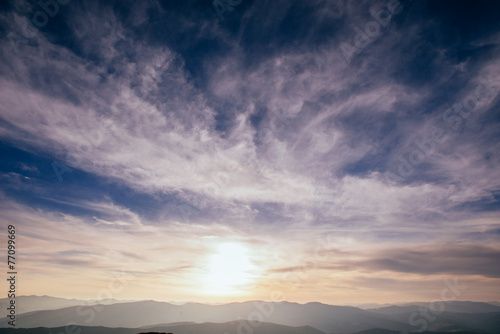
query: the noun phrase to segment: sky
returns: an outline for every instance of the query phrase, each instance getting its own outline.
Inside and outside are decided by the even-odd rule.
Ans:
[[[440,300],[451,283],[455,288],[445,298],[475,301],[500,301],[500,38],[499,1],[355,1],[285,0],[147,1],[10,0],[0,1],[0,214],[2,246],[6,250],[7,225],[16,226],[18,294],[87,299],[114,299],[218,303],[252,300],[284,300],[304,303],[314,301],[339,305]]]

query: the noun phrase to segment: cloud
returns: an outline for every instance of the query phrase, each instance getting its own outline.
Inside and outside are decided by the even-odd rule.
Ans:
[[[470,243],[466,244],[425,245],[419,245],[416,250],[410,250],[403,248],[384,247],[370,253],[362,251],[354,251],[344,252],[329,248],[324,250],[321,256],[313,256],[307,261],[315,263],[306,263],[299,266],[283,267],[270,269],[269,273],[282,273],[312,270],[327,270],[335,273],[356,271],[362,273],[373,273],[389,271],[397,273],[409,273],[423,276],[444,275],[475,275],[494,278],[498,278],[500,273],[496,268],[495,264],[498,257],[499,249],[492,243],[485,245]]]
[[[135,261],[175,254],[177,260],[161,267],[182,275],[195,271],[205,249],[193,240],[236,238],[262,248],[263,259],[267,251],[279,263],[268,270],[276,274],[294,270],[323,236],[334,232],[339,258],[327,269],[333,272],[392,272],[420,275],[479,275],[497,279],[498,272],[490,268],[497,249],[489,244],[496,241],[499,181],[498,116],[498,34],[479,29],[477,34],[464,33],[462,44],[451,31],[468,31],[462,22],[455,22],[433,5],[408,3],[375,40],[347,63],[339,44],[353,41],[357,28],[373,20],[369,8],[387,5],[384,1],[362,3],[319,1],[300,3],[257,1],[239,6],[223,24],[201,4],[172,5],[148,0],[144,5],[90,2],[69,4],[43,29],[34,29],[25,43],[19,44],[16,52],[7,41],[0,46],[0,100],[0,140],[10,146],[17,167],[2,166],[0,180],[5,187],[4,198],[13,205],[4,212],[5,219],[21,223],[20,216],[39,226],[25,234],[33,243],[30,254],[59,242],[56,253],[87,248],[92,255],[59,253],[58,265],[84,267],[92,271],[114,265],[102,254],[110,254],[130,265]],[[7,31],[22,35],[33,7],[18,1],[15,9],[1,13],[0,22]],[[489,96],[477,100],[469,115],[447,112],[473,98],[485,78],[492,84]],[[59,185],[51,167],[53,161],[73,169]],[[152,240],[133,256],[128,251],[138,238]],[[136,269],[154,276],[152,263],[146,261]],[[403,247],[419,248],[429,242],[438,245],[414,253]],[[46,274],[52,274],[33,261],[29,265]],[[36,259],[43,264],[49,262],[50,252]],[[297,254],[283,259],[288,249],[297,249]],[[31,161],[23,161],[19,152],[29,154]],[[165,238],[172,235],[172,244],[165,245]],[[65,240],[67,234],[82,237]],[[95,232],[107,233],[109,241]],[[459,244],[464,236],[469,245]]]
[[[376,172],[396,169],[398,148],[403,131],[418,137],[420,124],[399,125],[387,133],[387,122],[394,125],[402,106],[416,105],[427,98],[424,92],[408,92],[405,86],[384,77],[377,77],[342,62],[340,54],[329,48],[297,54],[287,53],[272,55],[258,66],[247,68],[237,46],[219,65],[212,68],[209,92],[221,99],[238,101],[238,109],[223,111],[191,83],[180,55],[168,47],[148,46],[124,37],[130,33],[110,7],[95,8],[92,3],[82,10],[91,14],[87,18],[73,13],[69,26],[81,45],[81,54],[74,54],[39,35],[34,53],[21,62],[19,57],[6,58],[16,71],[18,80],[3,81],[3,118],[15,131],[2,128],[4,138],[55,153],[59,161],[74,167],[121,182],[139,192],[156,193],[175,193],[185,199],[194,194],[214,200],[229,208],[234,203],[277,202],[315,206],[317,201],[335,203],[350,201],[360,184],[381,181]],[[421,168],[416,183],[424,177],[448,178],[447,183],[462,182],[463,169],[451,175],[447,165],[457,166],[455,155],[432,157],[427,161],[444,167]],[[233,119],[221,133],[217,128],[221,112]],[[478,183],[476,194],[470,193],[469,200],[485,195],[484,183]],[[381,36],[385,44],[395,44],[403,36]],[[357,178],[342,180],[344,174],[364,170]],[[88,61],[91,52],[95,53],[100,62]],[[352,204],[359,211],[364,200]],[[52,80],[54,73],[65,79],[60,81]],[[322,187],[329,188],[330,195],[321,191]],[[364,86],[359,85],[360,79],[368,80]],[[467,171],[479,169],[466,165]],[[380,52],[375,47],[370,53]]]
[[[361,264],[362,267],[374,270],[387,270],[399,272],[416,273],[426,275],[438,274],[463,275],[481,275],[481,276],[498,278],[500,274],[495,265],[500,251],[495,247],[491,247],[476,245],[455,245],[435,247],[432,249],[423,248],[423,250],[413,251],[402,249],[395,249],[385,252],[384,256],[367,261]]]

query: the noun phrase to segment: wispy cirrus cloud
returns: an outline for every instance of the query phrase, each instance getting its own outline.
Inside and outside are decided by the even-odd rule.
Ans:
[[[334,276],[343,271],[390,271],[420,275],[478,275],[490,280],[498,275],[489,268],[495,251],[497,221],[499,181],[497,141],[499,73],[497,24],[488,16],[482,19],[491,29],[478,29],[479,18],[467,21],[478,33],[472,35],[465,24],[448,18],[439,4],[402,2],[403,10],[392,19],[381,35],[347,63],[338,45],[351,41],[358,27],[373,19],[369,8],[384,6],[385,2],[281,2],[257,1],[241,5],[220,23],[212,9],[190,2],[176,6],[161,2],[105,4],[93,1],[67,4],[44,29],[35,29],[29,41],[14,52],[10,43],[1,43],[0,138],[13,162],[5,163],[0,180],[5,187],[5,199],[12,203],[4,221],[26,217],[32,224],[39,223],[31,206],[42,215],[40,227],[67,226],[53,236],[36,227],[29,235],[36,241],[30,249],[30,255],[56,241],[62,243],[30,264],[45,263],[55,253],[61,266],[88,267],[89,273],[113,265],[99,254],[99,244],[109,244],[109,251],[130,265],[139,259],[124,254],[138,236],[150,238],[157,249],[141,248],[138,258],[160,258],[165,254],[177,254],[187,262],[175,261],[164,267],[194,272],[203,250],[187,240],[208,237],[239,239],[263,248],[259,260],[266,269],[265,258],[279,258],[280,268],[294,268],[325,234],[334,232],[339,251],[377,250],[353,262],[342,260],[328,268]],[[468,117],[447,118],[447,110],[473,96],[483,80],[489,81],[487,97],[479,99]],[[0,17],[3,30],[22,34],[20,23],[36,8],[7,8]],[[420,247],[429,241],[437,246],[421,254],[398,251],[403,247]],[[51,166],[52,161],[72,169],[60,183]],[[407,173],[400,173],[403,158],[409,165],[412,153],[422,159]],[[289,261],[280,258],[290,246],[299,250]],[[90,254],[64,253],[87,247],[97,247]],[[77,231],[80,239],[67,243],[64,237]],[[151,264],[140,268],[154,276]],[[481,237],[492,243],[480,249]],[[160,245],[170,235],[172,246]],[[95,231],[104,231],[109,239],[97,236]],[[462,39],[453,38],[453,28],[461,34]],[[440,140],[433,138],[435,130],[441,130]],[[485,262],[472,264],[478,257]]]

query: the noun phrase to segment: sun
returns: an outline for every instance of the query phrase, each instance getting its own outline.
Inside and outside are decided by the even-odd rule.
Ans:
[[[213,253],[208,257],[206,282],[207,293],[220,295],[231,294],[237,294],[243,292],[252,283],[253,279],[252,272],[255,268],[250,259],[250,252],[248,248],[241,244],[236,242],[225,242],[217,245]]]

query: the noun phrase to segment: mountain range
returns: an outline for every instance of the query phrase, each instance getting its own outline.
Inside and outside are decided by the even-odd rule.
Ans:
[[[132,301],[111,299],[91,300],[67,299],[48,296],[32,296],[20,296],[16,297],[16,313],[19,314],[41,310],[53,310],[73,306],[86,305],[105,304],[103,305],[125,302],[130,302]],[[3,311],[9,304],[10,299],[6,298],[2,298],[0,301],[0,309]]]
[[[252,301],[217,305],[210,305],[198,303],[188,303],[180,305],[165,302],[149,301],[136,301],[132,302],[107,300],[105,304],[90,304],[86,301],[49,299],[52,297],[28,296],[22,299],[18,299],[19,307],[26,302],[25,310],[31,299],[39,301],[31,303],[31,308],[40,307],[42,300],[50,301],[47,307],[71,304],[55,309],[36,310],[17,314],[17,327],[42,331],[41,327],[54,329],[73,324],[87,329],[94,328],[93,334],[97,332],[97,326],[105,333],[111,333],[113,328],[122,328],[124,333],[139,333],[138,329],[146,329],[153,332],[195,333],[236,333],[240,334],[275,333],[357,333],[373,330],[384,330],[388,333],[401,331],[414,332],[425,330],[436,332],[453,332],[464,331],[495,334],[500,332],[500,306],[487,303],[452,301],[441,304],[417,303],[401,305],[394,305],[365,310],[350,306],[334,306],[316,302],[304,304],[288,302],[275,302]],[[1,318],[0,323],[3,333],[8,326],[8,318]],[[3,305],[6,300],[0,300]]]
[[[223,333],[252,334],[327,334],[307,326],[292,327],[267,323],[262,323],[258,326],[250,331],[241,331],[240,324],[236,321],[231,322],[218,324],[218,323],[190,324],[178,325],[160,326],[152,327],[148,329],[144,328],[137,329],[127,328],[89,327],[85,326],[69,328],[68,327],[48,328],[18,329],[3,329],[2,332],[8,334],[51,334],[55,333],[96,334],[179,334],[219,334]],[[400,334],[402,332],[382,329],[370,329],[353,334]],[[435,332],[425,331],[418,334],[449,334],[449,332]],[[464,331],[457,331],[452,334],[478,334],[478,332]]]

